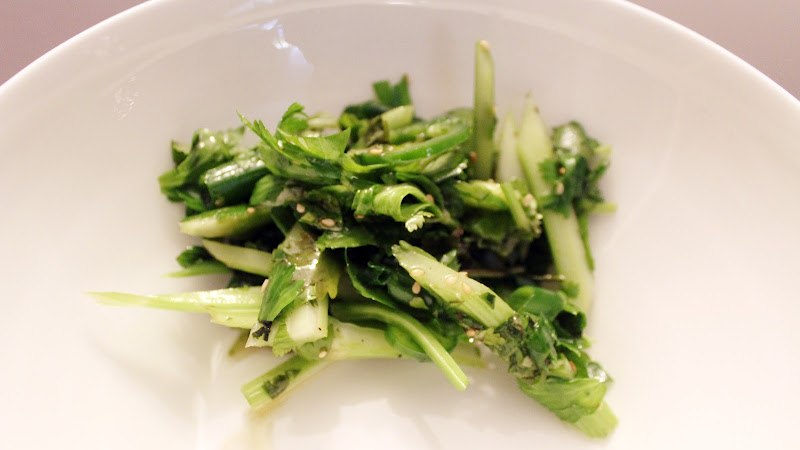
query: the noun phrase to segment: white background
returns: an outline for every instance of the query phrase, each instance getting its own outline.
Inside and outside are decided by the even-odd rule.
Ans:
[[[796,97],[800,97],[800,35],[797,25],[800,21],[800,0],[636,0],[632,2],[652,10],[692,29],[721,45],[751,64],[777,82]],[[37,58],[67,39],[87,28],[111,16],[143,2],[139,0],[1,0],[0,5],[0,84],[5,81]]]

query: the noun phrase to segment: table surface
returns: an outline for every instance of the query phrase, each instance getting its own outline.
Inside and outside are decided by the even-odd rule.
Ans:
[[[800,0],[703,0],[634,0],[631,2],[645,7],[690,28],[726,48],[770,77],[796,97],[800,99],[800,41],[796,25],[800,19]],[[67,39],[96,23],[143,2],[141,0],[1,0],[0,5],[0,83],[4,82],[37,58]]]

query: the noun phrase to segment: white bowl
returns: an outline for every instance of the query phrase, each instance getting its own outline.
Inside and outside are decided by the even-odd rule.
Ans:
[[[538,448],[795,448],[800,394],[798,352],[800,305],[796,288],[800,178],[800,103],[764,76],[715,45],[658,16],[621,1],[561,0],[321,1],[172,1],[147,2],[70,40],[0,87],[0,189],[5,199],[0,246],[2,272],[0,448],[254,448],[271,443],[276,448],[484,448],[523,444]],[[224,353],[234,335],[200,317],[167,312],[97,306],[83,291],[118,290],[144,293],[211,288],[211,281],[162,279],[176,267],[172,259],[188,241],[176,232],[181,210],[161,199],[155,177],[170,166],[168,141],[189,138],[194,128],[236,126],[236,110],[271,124],[292,100],[313,109],[337,112],[344,103],[369,97],[371,81],[410,74],[413,97],[424,115],[471,102],[473,42],[481,37],[490,40],[496,61],[499,110],[519,110],[524,94],[532,90],[549,124],[576,119],[615,150],[605,185],[607,197],[619,203],[618,213],[594,221],[598,291],[589,331],[596,343],[592,351],[617,380],[607,397],[621,421],[609,440],[588,440],[518,392],[512,379],[499,371],[468,370],[473,383],[466,392],[455,392],[433,366],[404,361],[342,363],[309,383],[277,411],[271,421],[250,419],[238,386],[275,364],[269,356],[229,361]]]

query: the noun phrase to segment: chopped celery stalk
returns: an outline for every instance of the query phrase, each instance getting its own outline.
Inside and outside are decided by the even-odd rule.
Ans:
[[[328,322],[328,298],[327,295],[317,298],[315,302],[308,302],[293,309],[285,319],[287,333],[292,340],[298,345],[308,342],[312,342],[327,336]]]
[[[334,362],[333,360],[323,359],[308,360],[298,355],[294,355],[263,375],[243,385],[241,391],[252,408],[257,409],[270,408],[276,406],[276,400],[284,398],[293,391],[305,381]]]
[[[235,328],[249,328],[256,320],[262,296],[262,292],[259,287],[247,287],[245,288],[231,288],[218,290],[173,294],[151,295],[140,295],[112,292],[97,292],[89,293],[102,304],[117,306],[143,306],[177,311],[209,313],[213,322]]]
[[[258,156],[254,155],[248,158],[239,158],[208,170],[202,177],[202,182],[207,189],[212,200],[216,204],[234,204],[241,200],[245,200],[249,198],[252,190],[258,180],[269,173],[262,160]]]
[[[203,245],[212,256],[230,268],[267,277],[272,269],[273,257],[271,253],[255,249],[226,244],[206,239],[203,239]]]
[[[205,312],[207,307],[211,307],[223,309],[228,308],[255,307],[257,309],[261,302],[262,293],[259,287],[247,287],[243,288],[231,288],[207,291],[154,295],[141,295],[113,292],[90,292],[101,304],[116,306],[143,306],[177,311],[194,312]]]
[[[442,264],[424,251],[405,242],[405,240],[392,247],[393,254],[403,268],[424,288],[437,296],[451,307],[468,315],[486,326],[491,328],[500,325],[513,315],[514,311],[496,294],[484,285]]]
[[[258,378],[249,382],[242,387],[242,391],[250,405],[254,408],[273,407],[277,398],[284,398],[299,385],[335,361],[361,359],[393,359],[402,358],[401,354],[387,343],[382,330],[360,326],[330,318],[330,341],[320,348],[312,347],[314,352],[310,354],[306,346],[301,347],[298,353]]]
[[[499,150],[499,156],[495,175],[495,179],[500,182],[509,182],[518,179],[523,180],[524,176],[517,154],[517,129],[513,114],[509,112],[503,120],[498,144]]]
[[[608,405],[604,401],[597,410],[591,414],[582,417],[572,424],[586,435],[595,438],[603,438],[608,436],[617,426],[618,420],[612,409]]]
[[[325,357],[334,360],[369,359],[396,359],[403,356],[385,340],[383,331],[378,329],[360,326],[346,322],[342,322],[333,318],[329,318],[331,325],[332,339]]]
[[[219,261],[210,260],[208,261],[203,261],[192,265],[181,270],[168,273],[165,276],[173,278],[177,278],[211,274],[223,274],[230,273],[230,269],[226,265]]]
[[[213,238],[229,236],[247,232],[271,222],[270,212],[272,207],[264,206],[258,206],[238,205],[211,210],[183,219],[179,224],[180,231],[189,235],[208,238]]]
[[[376,320],[399,327],[409,334],[445,375],[452,384],[459,390],[465,389],[468,383],[466,375],[430,330],[408,314],[377,303],[344,303],[338,302],[331,305],[331,313],[341,320],[354,321],[363,321]]]
[[[577,218],[573,209],[565,216],[553,210],[541,210],[545,229],[551,248],[556,269],[567,280],[578,285],[577,296],[572,300],[584,313],[589,311],[594,292],[594,279],[587,257]],[[517,151],[528,184],[538,203],[555,188],[544,177],[540,165],[554,155],[550,135],[533,101],[528,97],[519,131]]]
[[[380,116],[383,129],[387,136],[391,129],[392,130],[409,125],[413,121],[415,109],[413,105],[404,105],[388,110]]]
[[[513,187],[510,182],[501,184],[501,189],[506,199],[512,217],[518,228],[528,231],[533,229],[531,222],[523,207],[521,198],[518,193]]]
[[[481,40],[476,43],[475,52],[474,108],[475,122],[473,137],[473,150],[476,155],[473,168],[475,178],[484,180],[492,177],[495,154],[493,137],[496,120],[495,113],[494,66],[487,41]]]

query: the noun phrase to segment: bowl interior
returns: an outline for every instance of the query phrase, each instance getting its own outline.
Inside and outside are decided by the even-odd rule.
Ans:
[[[615,147],[605,186],[606,197],[619,204],[616,214],[596,217],[593,226],[598,291],[589,331],[596,343],[592,351],[617,380],[608,397],[622,424],[610,441],[616,448],[666,448],[703,442],[778,448],[789,442],[791,401],[800,395],[790,377],[800,366],[789,347],[800,308],[791,298],[793,270],[786,257],[800,250],[797,234],[800,152],[792,126],[800,119],[798,103],[763,76],[713,45],[652,14],[622,2],[566,1],[362,2],[358,1],[194,2],[186,0],[146,3],[75,38],[0,87],[0,184],[8,202],[0,244],[4,258],[6,313],[0,329],[1,357],[12,369],[0,374],[6,406],[0,413],[10,429],[0,441],[40,446],[72,440],[94,449],[116,441],[120,448],[162,447],[243,448],[271,441],[276,448],[360,448],[449,448],[533,441],[550,449],[608,445],[586,440],[523,396],[503,371],[468,370],[473,384],[465,393],[455,392],[433,367],[410,362],[344,362],[309,383],[270,418],[250,416],[237,388],[276,362],[265,356],[231,360],[224,355],[235,334],[207,323],[207,319],[175,313],[97,307],[83,291],[114,290],[148,293],[213,288],[220,279],[173,280],[160,277],[176,267],[172,259],[191,241],[177,234],[180,209],[163,201],[154,178],[170,166],[169,139],[189,140],[194,129],[238,126],[237,111],[272,125],[293,100],[313,111],[339,112],[344,103],[369,98],[371,82],[409,74],[414,100],[422,116],[471,103],[473,43],[478,39],[490,40],[496,64],[498,111],[519,112],[525,94],[531,91],[550,125],[578,119],[600,140]],[[756,380],[765,380],[757,391],[741,387]],[[765,301],[782,313],[765,313]]]

